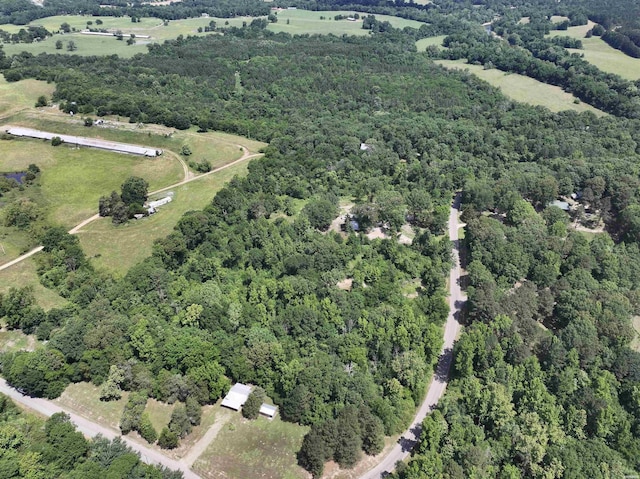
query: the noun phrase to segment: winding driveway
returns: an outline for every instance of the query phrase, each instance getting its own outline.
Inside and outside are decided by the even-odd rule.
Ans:
[[[461,289],[460,281],[461,273],[458,232],[460,227],[459,220],[459,212],[461,195],[457,194],[451,206],[448,225],[449,237],[453,244],[452,254],[454,263],[449,275],[449,313],[444,330],[444,341],[443,348],[425,398],[416,414],[412,424],[403,434],[390,452],[374,467],[360,477],[360,479],[379,479],[385,477],[394,470],[397,462],[405,460],[410,454],[413,448],[417,444],[422,428],[422,421],[435,407],[445,391],[453,358],[453,346],[460,329],[459,316],[466,300],[466,296]]]

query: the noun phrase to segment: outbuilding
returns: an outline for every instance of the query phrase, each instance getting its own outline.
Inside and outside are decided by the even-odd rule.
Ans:
[[[245,385],[240,383],[236,383],[230,390],[222,401],[221,405],[228,408],[233,409],[237,411],[241,409],[244,404],[247,400],[252,390],[252,386]]]
[[[263,403],[260,408],[259,412],[270,419],[274,418],[277,412],[277,406],[273,406],[265,403]]]

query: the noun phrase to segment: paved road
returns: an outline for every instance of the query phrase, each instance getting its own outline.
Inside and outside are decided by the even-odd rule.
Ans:
[[[66,410],[53,402],[43,399],[29,397],[22,394],[7,384],[5,380],[0,378],[0,392],[10,397],[16,402],[20,403],[37,412],[49,417],[58,412],[64,412],[70,415],[71,420],[76,426],[78,430],[88,437],[94,437],[100,434],[109,439],[120,437],[134,450],[141,454],[141,458],[145,463],[162,465],[170,469],[182,471],[185,479],[202,479],[196,474],[190,470],[188,466],[180,462],[167,457],[160,452],[149,448],[126,437],[123,437],[117,432],[111,429],[100,425]]]
[[[444,393],[448,382],[448,378],[453,356],[453,345],[460,329],[459,316],[467,296],[462,292],[460,285],[461,270],[459,252],[459,238],[458,240],[460,195],[458,193],[451,207],[448,225],[450,239],[454,246],[452,251],[454,264],[450,272],[449,283],[449,313],[444,330],[444,345],[436,369],[425,398],[408,430],[403,434],[389,454],[375,467],[362,475],[360,479],[379,479],[385,477],[394,470],[397,462],[406,459],[417,442],[420,435],[422,421],[438,402]]]

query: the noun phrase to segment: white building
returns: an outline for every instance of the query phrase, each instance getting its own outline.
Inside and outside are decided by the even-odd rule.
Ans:
[[[222,406],[227,407],[233,409],[237,411],[241,409],[241,408],[247,400],[250,393],[253,387],[239,383],[236,383],[230,390],[223,400],[221,404]]]

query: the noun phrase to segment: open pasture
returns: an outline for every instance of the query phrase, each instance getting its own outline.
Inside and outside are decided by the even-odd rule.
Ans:
[[[153,242],[168,235],[185,212],[201,209],[210,203],[216,192],[235,175],[243,175],[246,171],[247,163],[241,163],[173,189],[174,194],[172,203],[159,208],[156,214],[138,221],[130,221],[127,225],[113,226],[110,218],[102,218],[84,227],[78,234],[82,248],[95,265],[120,275],[125,275],[128,269],[151,254]]]
[[[466,69],[501,90],[505,96],[517,101],[547,108],[553,111],[573,110],[579,112],[590,111],[598,115],[604,115],[603,112],[583,102],[575,103],[575,97],[564,91],[559,87],[540,82],[529,77],[513,73],[507,73],[497,69],[485,70],[481,65],[470,65],[463,61],[438,60],[435,62],[447,68]]]
[[[218,27],[232,26],[241,27],[245,21],[248,25],[255,17],[217,18],[194,18],[169,21],[167,25],[159,18],[141,18],[140,22],[132,23],[130,17],[100,17],[77,15],[49,17],[33,21],[28,25],[41,26],[52,32],[59,32],[61,24],[68,23],[73,32],[65,34],[56,34],[40,42],[12,44],[3,44],[4,50],[9,56],[25,51],[36,55],[40,53],[90,55],[116,55],[127,58],[147,51],[146,45],[176,38],[180,35],[205,35],[209,33],[198,32],[199,26],[203,29],[213,20]],[[331,11],[282,10],[277,11],[278,22],[269,24],[268,29],[277,32],[286,32],[292,34],[305,34],[366,35],[370,31],[362,29],[362,18],[356,21],[334,20],[335,15],[350,16],[357,12],[349,11]],[[412,27],[419,28],[423,23],[385,15],[375,15],[381,21],[388,21],[396,28]],[[91,28],[105,29],[111,32],[122,31],[125,40],[119,41],[116,37],[85,35],[79,32],[88,28],[87,22],[92,22]],[[1,25],[0,29],[14,33],[26,26],[8,25]],[[147,36],[151,38],[137,38],[135,44],[127,45],[126,40],[131,33],[137,36]],[[67,50],[69,41],[73,41],[78,48],[73,51]],[[56,43],[60,39],[63,43],[62,49],[56,49]],[[98,19],[102,21],[101,25],[95,24]],[[360,13],[361,18],[367,14]]]
[[[446,35],[439,35],[441,36],[430,37],[421,39],[416,42],[416,47],[419,52],[425,51],[429,46],[436,46],[440,49],[444,49],[448,48],[442,45],[443,41],[446,37]]]
[[[596,24],[591,21],[586,25],[570,27],[565,31],[552,31],[548,36],[567,36],[580,39],[583,45],[583,49],[567,49],[571,52],[584,55],[584,59],[605,72],[616,74],[628,80],[635,80],[640,79],[640,59],[633,58],[611,47],[599,37],[594,36],[590,38],[585,38],[586,33]]]

